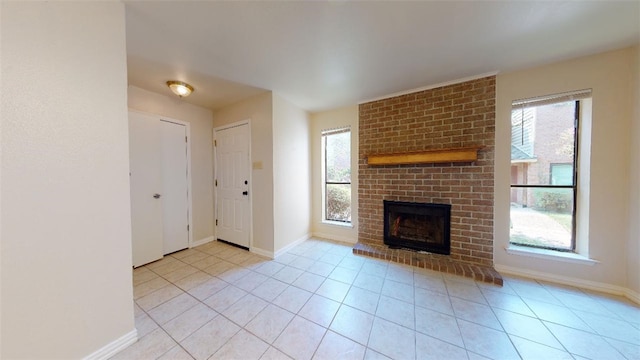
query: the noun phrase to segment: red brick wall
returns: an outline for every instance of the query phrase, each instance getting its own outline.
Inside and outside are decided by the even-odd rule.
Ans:
[[[359,241],[378,243],[383,243],[383,200],[387,200],[451,204],[451,257],[461,261],[489,266],[493,266],[494,145],[495,125],[495,75],[466,82],[362,104],[359,107],[359,209]],[[484,146],[477,161],[473,163],[367,166],[368,154],[390,153],[475,146]]]

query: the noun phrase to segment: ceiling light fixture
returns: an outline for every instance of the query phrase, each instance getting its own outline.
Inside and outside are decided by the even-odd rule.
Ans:
[[[185,97],[190,95],[194,90],[194,88],[190,85],[184,82],[180,81],[167,81],[166,83],[167,85],[172,91],[174,93],[180,97]]]

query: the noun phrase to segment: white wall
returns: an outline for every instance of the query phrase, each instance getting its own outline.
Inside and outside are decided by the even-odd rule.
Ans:
[[[633,105],[634,109],[632,120],[632,127],[631,136],[632,142],[631,147],[630,176],[629,191],[630,195],[629,222],[630,226],[628,243],[627,262],[628,285],[631,290],[640,295],[640,49],[636,46],[633,59],[632,67],[633,71],[630,77],[632,81],[632,87],[631,91],[634,101]]]
[[[262,253],[274,253],[274,225],[273,168],[272,96],[271,92],[266,92],[233,105],[214,112],[213,123],[215,128],[232,123],[249,119],[251,120],[251,160],[253,164],[262,163],[262,169],[252,169],[252,180],[250,193],[252,198],[252,221],[253,225],[252,236],[252,248]]]
[[[629,190],[631,185],[629,171],[631,152],[632,95],[629,91],[633,65],[633,48],[620,50],[510,73],[497,75],[495,194],[495,233],[494,256],[496,267],[509,267],[531,272],[537,272],[620,287],[627,287],[627,252],[629,248]],[[509,238],[510,127],[510,113],[512,100],[587,88],[592,88],[593,108],[590,170],[591,176],[590,208],[588,218],[579,220],[589,222],[588,256],[600,262],[594,266],[506,254]],[[630,256],[630,261],[637,260],[637,254]],[[636,199],[632,207],[638,208]]]
[[[213,114],[211,110],[187,103],[174,96],[168,96],[152,92],[133,86],[128,86],[128,105],[131,109],[159,115],[190,123],[191,139],[191,159],[192,201],[193,241],[197,242],[212,237],[214,233],[213,177],[213,162],[212,151],[213,137],[212,133],[213,125]]]
[[[312,174],[312,232],[314,236],[352,243],[356,243],[358,239],[358,170],[358,131],[359,127],[358,104],[333,110],[311,114]],[[341,127],[351,126],[351,140],[352,196],[351,200],[352,226],[347,227],[338,225],[327,224],[322,222],[322,189],[323,183],[321,171],[321,134],[322,130]]]
[[[310,142],[309,115],[304,111],[276,94],[273,94],[273,134],[274,194],[274,253],[276,254],[299,240],[303,241],[310,236],[311,203],[310,150]]]
[[[82,358],[134,331],[131,266],[131,235],[128,170],[129,166],[126,77],[125,6],[119,2],[2,2],[1,26],[2,60],[1,106],[2,132],[1,196],[2,200],[1,258],[2,270],[2,343],[1,358]]]

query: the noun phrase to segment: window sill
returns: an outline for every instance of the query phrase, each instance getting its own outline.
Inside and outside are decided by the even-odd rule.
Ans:
[[[351,222],[347,223],[348,222],[343,222],[327,220],[323,220],[322,223],[324,224],[338,226],[338,227],[353,228],[353,224]]]
[[[541,249],[522,246],[514,245],[510,245],[504,249],[508,254],[531,257],[553,260],[564,262],[573,263],[584,264],[592,266],[600,262],[582,255],[570,252],[564,252],[545,249]]]

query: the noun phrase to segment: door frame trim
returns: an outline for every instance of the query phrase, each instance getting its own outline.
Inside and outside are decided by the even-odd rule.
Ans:
[[[216,132],[236,127],[247,125],[249,139],[248,144],[248,172],[250,188],[250,195],[248,196],[249,206],[249,251],[253,252],[253,197],[254,191],[252,175],[252,150],[251,118],[227,124],[213,128],[213,139],[214,143],[212,143],[213,150],[214,174],[212,183],[214,190],[214,217],[213,221],[214,225],[214,240],[217,240],[217,226],[215,222],[217,218],[218,198],[217,186],[214,185],[217,178],[218,169],[217,164],[217,147],[215,146],[216,136]]]

